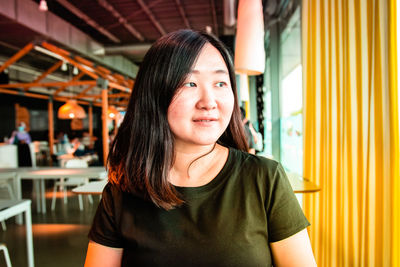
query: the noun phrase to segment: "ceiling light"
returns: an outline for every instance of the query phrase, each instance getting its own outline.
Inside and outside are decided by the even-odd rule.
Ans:
[[[73,119],[75,118],[82,119],[86,117],[86,113],[84,109],[80,106],[78,105],[76,100],[74,99],[70,99],[63,105],[59,108],[57,116],[60,119]]]
[[[40,46],[36,45],[34,47],[35,50],[48,55],[60,60],[64,60],[63,57],[62,57],[59,55]]]
[[[73,75],[78,75],[79,72],[77,67],[75,66],[73,69]]]
[[[44,12],[49,10],[48,9],[48,8],[46,0],[41,0],[39,6],[39,10]]]
[[[261,0],[239,0],[238,9],[236,44],[234,62],[236,72],[238,73],[250,75],[258,75],[264,73],[265,67],[264,33],[264,29],[263,10]]]
[[[240,84],[239,82],[240,88],[239,86],[240,94],[240,100],[243,101],[249,101],[249,91],[248,76],[245,74],[241,74],[239,75],[240,79]]]
[[[67,71],[68,69],[68,68],[67,64],[64,60],[61,66],[61,70],[63,71]]]
[[[111,105],[112,106],[109,106],[107,113],[109,118],[112,119],[116,119],[119,114],[119,112],[115,107]]]

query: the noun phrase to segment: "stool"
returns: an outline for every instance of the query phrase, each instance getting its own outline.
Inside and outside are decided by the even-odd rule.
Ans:
[[[4,253],[4,255],[7,267],[12,267],[11,262],[9,256],[8,250],[5,244],[1,243],[0,244],[0,251],[1,249]]]

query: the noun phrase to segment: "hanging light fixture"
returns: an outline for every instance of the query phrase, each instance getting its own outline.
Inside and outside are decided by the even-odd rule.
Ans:
[[[68,69],[68,68],[67,64],[64,60],[61,66],[61,70],[63,71],[67,71]]]
[[[74,99],[70,99],[63,105],[59,108],[58,113],[57,115],[59,119],[73,119],[75,118],[82,119],[86,117],[86,113],[84,109],[80,106],[78,105],[76,100]]]
[[[115,106],[110,105],[108,108],[107,114],[110,119],[114,119],[117,118],[118,114],[119,116],[119,112],[115,107]]]
[[[48,9],[48,8],[46,0],[41,0],[39,6],[39,10],[44,12],[49,10]]]
[[[248,76],[245,74],[240,74],[239,88],[240,92],[240,100],[243,101],[249,101],[249,91]]]
[[[73,88],[72,87],[72,92],[71,99],[67,100],[65,104],[60,107],[58,111],[57,116],[59,119],[81,119],[86,118],[86,113],[84,109],[80,106],[78,104],[76,99],[72,99],[73,92]],[[72,79],[72,74],[73,70],[71,68],[67,68],[69,71],[69,78]]]
[[[73,71],[73,75],[75,75],[79,74],[79,71],[77,67],[75,66],[74,65]]]
[[[239,0],[238,11],[236,41],[234,64],[236,73],[251,75],[258,75],[263,73],[265,69],[264,31],[263,10],[261,0]]]

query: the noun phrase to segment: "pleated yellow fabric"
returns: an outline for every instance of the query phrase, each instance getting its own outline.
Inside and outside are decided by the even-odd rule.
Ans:
[[[399,213],[400,180],[399,167],[399,128],[397,86],[396,27],[393,23],[396,19],[395,0],[302,0],[302,43],[304,103],[304,176],[321,186],[322,190],[315,194],[308,194],[304,199],[305,212],[311,222],[310,235],[318,266],[400,266],[399,261],[400,218]]]
[[[398,8],[396,0],[390,0],[389,9],[389,63],[389,81],[391,108],[390,114],[393,115],[399,110],[398,95],[399,90],[398,69],[398,64],[397,60],[399,55],[397,53],[398,46],[397,25],[396,21],[399,14],[395,14]],[[392,256],[392,266],[400,266],[400,162],[394,166],[393,165],[392,173],[392,177],[398,177],[393,179],[392,198],[392,205],[393,217],[392,221],[393,225],[392,250],[391,252]],[[391,121],[393,130],[397,130],[397,133],[394,132],[392,137],[395,139],[391,142],[395,144],[392,148],[391,154],[395,155],[395,160],[400,158],[399,152],[400,153],[399,149],[393,149],[400,146],[399,141],[400,136],[399,129],[395,123],[396,117],[390,119]]]

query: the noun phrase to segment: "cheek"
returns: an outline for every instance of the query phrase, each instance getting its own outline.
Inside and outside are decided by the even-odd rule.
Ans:
[[[182,102],[180,98],[175,98],[171,103],[168,109],[167,118],[170,125],[171,127],[171,123],[176,123],[179,118],[183,117],[183,116],[185,113],[185,103],[183,100]]]
[[[229,121],[233,112],[234,104],[234,97],[233,92],[230,92],[225,95],[223,99],[223,112],[229,117],[227,118]]]

